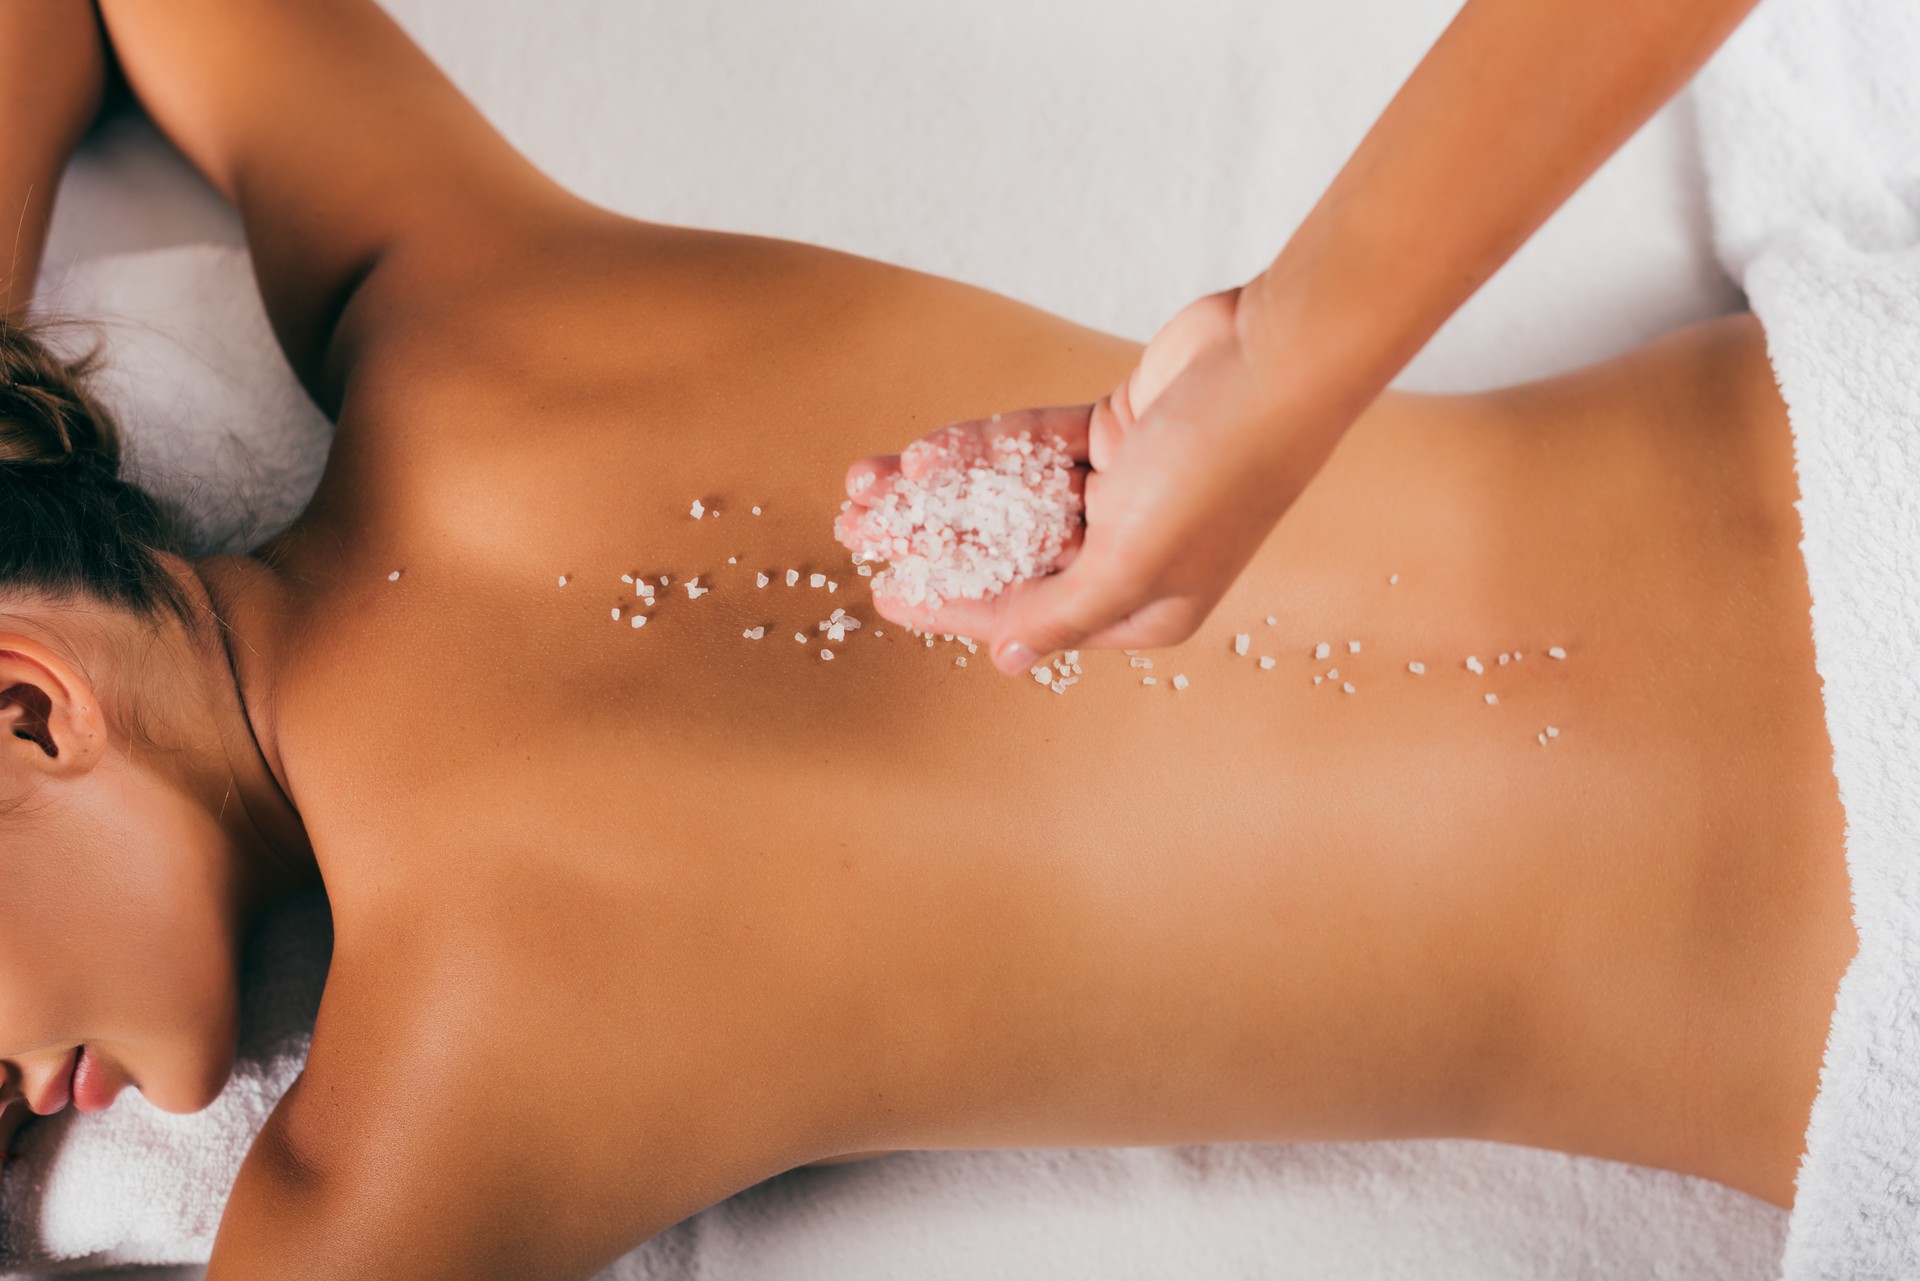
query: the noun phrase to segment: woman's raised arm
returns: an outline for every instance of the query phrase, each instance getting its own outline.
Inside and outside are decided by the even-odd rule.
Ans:
[[[0,280],[0,320],[19,320],[31,302],[57,188],[68,158],[99,111],[107,69],[106,47],[93,0],[11,0],[0,8],[0,158],[0,215],[4,215],[7,257]]]

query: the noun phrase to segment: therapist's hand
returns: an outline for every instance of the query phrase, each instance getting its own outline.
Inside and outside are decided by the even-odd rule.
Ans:
[[[908,606],[876,587],[876,610],[900,625],[985,639],[996,667],[1010,674],[1023,673],[1052,651],[1077,647],[1161,647],[1192,636],[1329,453],[1347,422],[1287,410],[1288,399],[1273,390],[1274,364],[1253,360],[1240,311],[1241,289],[1201,297],[1168,322],[1146,348],[1138,365],[1114,392],[1089,406],[1022,411],[942,429],[982,435],[1058,434],[1086,467],[1084,539],[1054,574],[1020,583],[985,601],[953,600],[935,609]],[[849,518],[881,496],[900,467],[898,455],[863,460],[848,471],[849,492],[866,472],[877,479],[854,496]]]

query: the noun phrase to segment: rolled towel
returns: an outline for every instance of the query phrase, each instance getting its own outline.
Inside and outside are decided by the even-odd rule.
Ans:
[[[1782,1268],[1787,1281],[1920,1277],[1920,948],[1920,7],[1907,0],[1766,0],[1700,75],[1695,91],[1717,250],[1761,319],[1793,429],[1816,658],[1847,827],[1847,855],[1860,949],[1840,982],[1796,1188]]]

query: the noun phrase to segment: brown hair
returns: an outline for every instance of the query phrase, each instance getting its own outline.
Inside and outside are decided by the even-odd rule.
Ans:
[[[161,553],[183,554],[185,524],[178,512],[121,476],[120,433],[111,415],[85,388],[84,381],[97,365],[98,349],[72,361],[56,355],[41,338],[43,330],[0,318],[0,589],[15,585],[58,595],[78,594],[151,615],[166,609],[191,627],[191,603],[159,558]]]

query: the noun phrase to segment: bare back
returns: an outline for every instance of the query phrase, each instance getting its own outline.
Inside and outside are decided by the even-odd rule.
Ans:
[[[962,286],[801,246],[613,223],[577,229],[519,285],[463,313],[423,351],[398,338],[355,369],[322,495],[276,554],[302,588],[300,656],[281,688],[294,793],[325,870],[341,942],[305,1091],[401,1070],[407,1093],[311,1127],[328,1144],[481,1156],[506,1128],[560,1136],[553,1185],[602,1211],[608,1250],[789,1164],[860,1149],[1468,1134],[1673,1166],[1779,1198],[1789,1187],[1846,938],[1844,864],[1808,637],[1785,426],[1751,320],[1717,322],[1595,372],[1480,398],[1389,397],[1363,420],[1199,639],[1138,669],[1120,654],[1083,654],[1084,679],[1063,693],[1003,677],[878,621],[829,528],[846,459],[994,408],[1088,400],[1119,381],[1138,349]],[[817,628],[838,607],[864,624],[838,644]],[[646,609],[621,575],[669,579]]]

